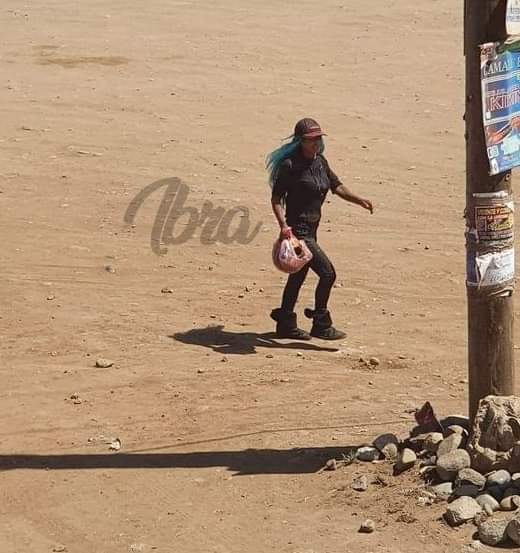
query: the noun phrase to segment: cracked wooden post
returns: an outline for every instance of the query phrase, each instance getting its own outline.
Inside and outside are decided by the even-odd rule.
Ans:
[[[481,262],[486,254],[502,251],[506,246],[513,247],[512,231],[508,242],[482,243],[476,231],[478,210],[512,203],[511,171],[490,176],[483,123],[482,108],[480,44],[505,40],[505,16],[506,0],[465,0],[464,27],[464,49],[466,64],[466,109],[465,114],[466,136],[466,226],[468,337],[469,401],[469,415],[472,422],[477,410],[479,400],[488,395],[512,395],[514,390],[513,325],[514,314],[513,305],[513,282],[502,283],[498,286],[482,283]]]

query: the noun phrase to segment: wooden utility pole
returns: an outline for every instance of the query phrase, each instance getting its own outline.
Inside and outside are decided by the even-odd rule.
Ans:
[[[466,221],[467,225],[466,242],[468,275],[477,257],[492,250],[493,246],[481,244],[475,237],[476,218],[475,213],[476,206],[482,201],[483,193],[501,193],[512,201],[511,178],[510,171],[493,176],[489,176],[489,165],[483,125],[481,84],[480,44],[504,40],[506,36],[505,29],[505,14],[506,0],[465,0],[464,35],[464,49],[466,61],[466,110],[465,114],[466,132]],[[477,286],[467,284],[468,320],[469,406],[470,421],[474,417],[480,399],[488,395],[512,395],[514,391],[513,325],[514,314],[512,286],[498,288]]]

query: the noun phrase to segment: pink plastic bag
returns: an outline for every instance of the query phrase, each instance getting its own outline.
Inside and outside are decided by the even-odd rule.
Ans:
[[[272,254],[273,264],[281,271],[287,273],[293,273],[297,272],[312,259],[313,255],[304,241],[297,238],[291,232],[289,238],[278,238],[273,245]]]

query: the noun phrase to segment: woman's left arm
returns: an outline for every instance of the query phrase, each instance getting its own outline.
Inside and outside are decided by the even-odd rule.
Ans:
[[[345,184],[339,184],[332,192],[345,200],[349,202],[360,206],[370,211],[371,215],[373,212],[373,206],[371,201],[367,199],[362,198],[358,196],[349,190]]]
[[[358,205],[370,211],[371,215],[373,212],[373,206],[370,200],[365,199],[358,196],[349,190],[345,184],[344,185],[330,167],[327,160],[323,157],[322,158],[325,164],[325,168],[329,179],[331,190],[334,194],[336,194],[348,202]]]

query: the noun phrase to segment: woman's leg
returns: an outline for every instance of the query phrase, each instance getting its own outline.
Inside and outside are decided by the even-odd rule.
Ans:
[[[307,275],[309,268],[309,264],[306,264],[300,271],[290,274],[289,276],[283,292],[282,299],[281,309],[288,312],[292,312],[294,310],[301,287]]]
[[[306,242],[313,255],[313,257],[308,265],[319,277],[319,281],[315,291],[315,309],[327,309],[327,305],[330,297],[331,290],[336,279],[336,272],[332,263],[326,254],[318,244],[315,238],[311,237],[306,239]]]
[[[332,263],[328,257],[318,244],[316,239],[316,235],[305,239],[306,242],[313,255],[313,257],[309,264],[310,268],[318,275],[319,281],[315,293],[315,310],[305,309],[305,316],[313,319],[313,324],[310,335],[324,339],[333,340],[342,339],[346,337],[345,333],[333,327],[330,313],[327,307],[332,287],[336,279],[336,272]]]

